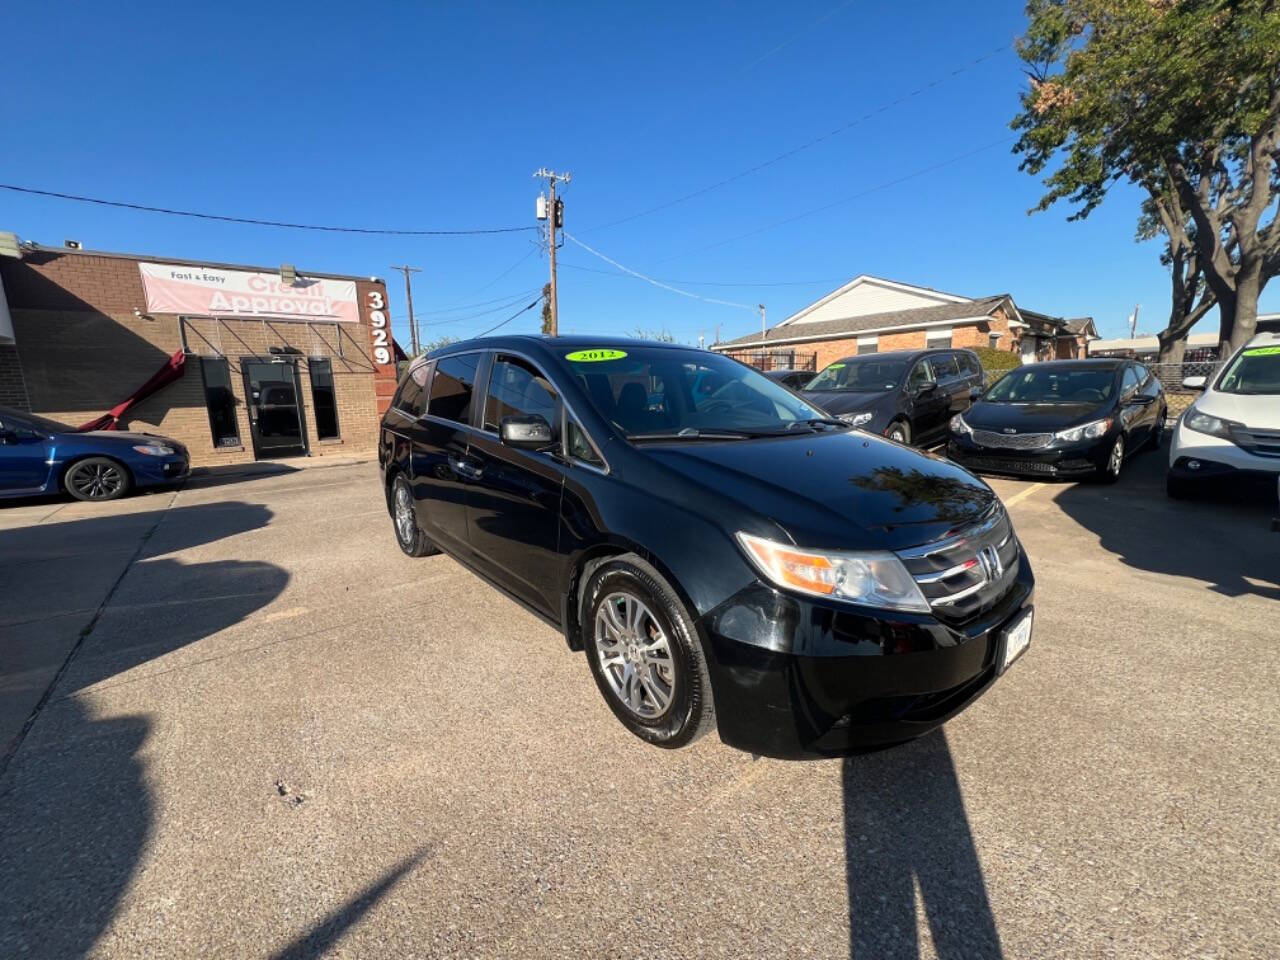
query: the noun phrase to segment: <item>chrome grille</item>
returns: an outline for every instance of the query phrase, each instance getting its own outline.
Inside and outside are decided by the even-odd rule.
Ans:
[[[1007,434],[975,429],[972,433],[972,439],[977,445],[990,448],[1013,449],[1040,449],[1048,446],[1054,436],[1050,433],[1039,433]]]
[[[1002,505],[997,502],[987,516],[958,535],[935,543],[900,551],[899,556],[935,612],[945,619],[963,621],[989,606],[1002,597],[1016,576],[1020,559],[1019,547],[1008,516]]]
[[[1232,438],[1236,444],[1251,453],[1261,456],[1280,457],[1280,430],[1276,430],[1242,427],[1234,427],[1231,431]]]

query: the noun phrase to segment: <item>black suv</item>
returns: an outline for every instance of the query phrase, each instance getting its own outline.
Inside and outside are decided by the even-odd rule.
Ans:
[[[983,371],[977,355],[970,350],[930,349],[849,356],[831,363],[809,382],[802,394],[824,410],[864,430],[886,436],[899,443],[929,446],[946,440],[950,418],[966,411],[983,389]]]
[[[988,486],[955,465],[848,427],[743,363],[704,350],[627,340],[504,336],[454,344],[410,365],[381,424],[379,452],[385,498],[401,550],[416,557],[442,550],[559,630],[572,650],[584,650],[596,683],[614,714],[636,735],[661,747],[680,747],[715,725],[729,745],[777,757],[831,755],[908,740],[934,728],[969,704],[1027,647],[1031,633],[1033,574],[1002,505]]]

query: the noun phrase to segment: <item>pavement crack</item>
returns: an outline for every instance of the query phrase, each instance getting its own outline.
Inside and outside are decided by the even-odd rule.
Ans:
[[[143,533],[132,555],[108,590],[88,621],[79,633],[72,647],[29,715],[8,749],[0,760],[0,781],[2,781],[11,761],[18,753],[28,734],[52,696],[54,690],[65,675],[87,639],[97,625],[103,613],[123,581],[140,557],[147,543],[163,521],[176,498],[176,491],[152,525]]]

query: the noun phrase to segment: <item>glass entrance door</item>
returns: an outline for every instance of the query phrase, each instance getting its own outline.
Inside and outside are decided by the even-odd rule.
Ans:
[[[242,358],[242,367],[255,457],[264,458],[306,455],[307,447],[300,404],[301,391],[296,361],[266,361],[250,358]]]

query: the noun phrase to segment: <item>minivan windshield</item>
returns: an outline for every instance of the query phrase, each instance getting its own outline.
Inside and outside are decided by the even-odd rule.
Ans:
[[[819,427],[824,415],[789,391],[749,366],[708,351],[627,345],[624,349],[567,350],[563,359],[601,415],[632,439],[700,438],[738,438],[773,435]]]
[[[867,356],[862,358],[847,358],[830,364],[805,386],[804,390],[823,391],[879,392],[895,389],[901,379],[908,363],[901,359],[886,359]]]
[[[1267,395],[1280,394],[1280,345],[1247,348],[1241,351],[1225,370],[1216,387],[1219,392],[1250,395]]]
[[[1058,403],[1069,404],[1101,403],[1109,399],[1114,391],[1117,377],[1115,368],[1069,369],[1050,367],[1031,367],[1012,371],[999,380],[981,399],[985,402],[1052,404]]]

